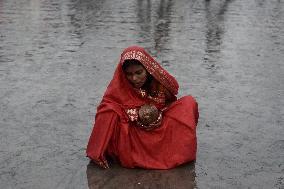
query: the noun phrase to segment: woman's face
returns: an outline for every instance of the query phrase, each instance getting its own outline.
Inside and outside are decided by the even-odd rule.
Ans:
[[[131,84],[136,88],[141,88],[145,83],[146,82],[148,73],[146,69],[141,65],[132,64],[134,65],[129,65],[125,70],[126,77]]]

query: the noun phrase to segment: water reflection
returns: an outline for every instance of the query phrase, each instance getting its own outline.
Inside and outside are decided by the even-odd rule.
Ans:
[[[159,6],[157,13],[158,15],[157,20],[155,26],[154,38],[155,42],[155,49],[157,52],[161,52],[165,47],[170,39],[169,34],[170,31],[171,17],[173,3],[172,0],[161,0]]]
[[[224,20],[225,14],[227,10],[228,6],[232,1],[233,0],[227,0],[220,5],[217,10],[214,10],[214,3],[213,5],[209,0],[205,1],[205,16],[207,21],[206,24],[207,29],[206,34],[206,46],[205,50],[206,54],[204,58],[204,63],[205,61],[206,68],[214,71],[218,68],[216,68],[216,63],[219,61],[222,42],[225,30],[224,29],[225,25]]]
[[[170,31],[171,17],[173,6],[173,0],[160,0],[157,5],[151,2],[150,0],[144,1],[137,0],[137,22],[140,28],[139,34],[142,40],[137,43],[150,43],[153,47],[151,53],[155,56],[161,52],[166,52],[168,43],[170,40],[170,35],[169,37]]]
[[[138,43],[151,42],[151,23],[152,19],[151,17],[152,5],[151,0],[144,1],[138,0],[137,1],[137,23],[139,24],[141,31],[140,29],[139,34],[142,39],[142,41],[138,41]]]
[[[74,27],[75,28],[74,33],[80,35],[85,29],[89,29],[92,27],[97,26],[101,26],[99,22],[101,18],[105,16],[104,11],[102,11],[105,1],[101,0],[94,1],[90,0],[73,0],[74,2],[71,1],[69,7],[69,11],[68,15],[70,18],[70,22]]]
[[[90,189],[101,189],[108,188],[106,189],[117,188],[131,189],[136,188],[157,188],[170,189],[174,188],[183,189],[191,189],[196,187],[195,176],[195,163],[193,162],[179,167],[174,169],[168,170],[155,170],[133,169],[128,169],[122,168],[118,165],[112,165],[111,169],[105,170],[101,169],[91,162],[87,166],[87,170],[86,172],[88,181],[88,185]]]

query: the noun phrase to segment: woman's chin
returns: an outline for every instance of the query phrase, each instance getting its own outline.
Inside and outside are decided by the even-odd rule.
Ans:
[[[143,85],[141,84],[133,84],[133,87],[137,89],[141,88]]]

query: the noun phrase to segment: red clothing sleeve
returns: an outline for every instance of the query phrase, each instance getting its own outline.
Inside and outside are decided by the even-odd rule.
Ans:
[[[104,156],[105,151],[108,145],[113,133],[118,120],[118,114],[112,111],[107,111],[96,115],[96,118],[93,130],[90,137],[86,152],[88,157],[94,160],[101,160],[105,159]]]

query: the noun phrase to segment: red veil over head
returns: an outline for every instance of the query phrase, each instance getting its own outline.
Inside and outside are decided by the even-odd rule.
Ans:
[[[103,98],[103,102],[111,102],[118,105],[125,107],[140,106],[144,103],[143,99],[139,98],[128,81],[123,71],[122,66],[125,60],[130,59],[135,59],[141,62],[148,72],[158,81],[174,95],[178,93],[179,86],[175,78],[172,76],[164,69],[142,48],[137,46],[132,46],[125,49],[121,55],[120,61],[115,71],[113,78],[108,86]]]

